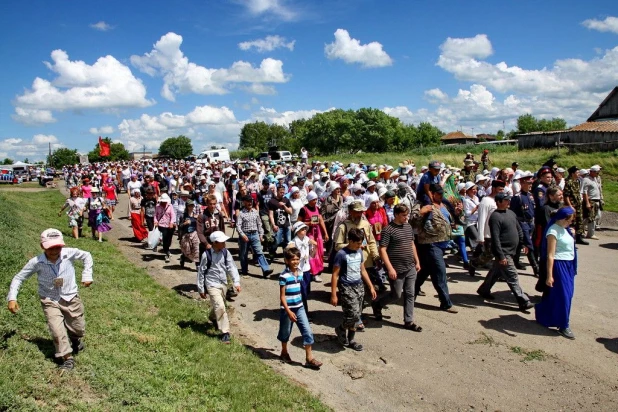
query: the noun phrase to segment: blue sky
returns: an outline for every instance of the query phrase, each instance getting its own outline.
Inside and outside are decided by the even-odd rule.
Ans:
[[[43,160],[51,142],[53,148],[70,147],[85,153],[93,148],[100,134],[124,143],[129,150],[157,150],[161,140],[181,134],[192,137],[195,152],[214,144],[236,148],[241,125],[258,120],[283,124],[334,108],[376,107],[408,123],[430,122],[447,132],[462,128],[467,133],[494,133],[504,125],[507,131],[514,128],[517,117],[528,112],[538,117],[564,117],[570,126],[584,121],[618,82],[618,13],[614,2],[605,0],[584,4],[578,1],[384,1],[362,0],[302,1],[286,0],[151,1],[147,3],[126,1],[25,1],[4,5],[0,18],[2,75],[0,79],[0,158]]]

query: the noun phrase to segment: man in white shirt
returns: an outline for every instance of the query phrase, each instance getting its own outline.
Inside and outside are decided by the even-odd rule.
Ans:
[[[491,193],[484,197],[478,205],[478,220],[477,224],[478,234],[478,246],[475,252],[475,259],[469,271],[470,275],[474,275],[474,267],[483,266],[488,263],[494,258],[491,249],[491,235],[489,225],[489,219],[491,215],[497,208],[495,200],[496,195],[504,191],[505,182],[498,180],[493,180],[491,184]]]

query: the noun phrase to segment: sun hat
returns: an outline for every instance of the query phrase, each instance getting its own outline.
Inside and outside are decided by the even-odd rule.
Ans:
[[[210,241],[213,242],[226,242],[229,238],[224,232],[220,231],[214,231],[209,237]]]
[[[308,227],[304,222],[300,221],[299,221],[295,223],[292,228],[292,234],[295,236],[299,231],[303,229],[307,229]]]
[[[40,236],[41,241],[41,245],[43,249],[47,249],[58,246],[65,246],[62,233],[58,229],[49,228],[42,232]]]
[[[159,197],[159,203],[169,203],[171,201],[170,197],[166,194],[165,193]]]
[[[465,189],[466,184],[464,183],[460,183],[456,185],[457,192],[460,192],[461,190]]]
[[[599,165],[594,165],[592,166],[591,166],[589,170],[594,172],[598,172],[603,168]]]
[[[465,183],[465,190],[467,191],[472,188],[476,186],[476,184],[472,182],[471,183],[470,181]]]

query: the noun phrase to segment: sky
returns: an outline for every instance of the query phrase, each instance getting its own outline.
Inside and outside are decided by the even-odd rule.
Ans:
[[[44,160],[50,144],[53,150],[64,147],[86,153],[95,147],[99,135],[124,144],[129,151],[157,151],[161,141],[181,134],[191,138],[196,153],[215,145],[236,149],[243,124],[258,121],[288,125],[291,121],[334,109],[378,108],[410,125],[428,121],[446,133],[460,129],[469,135],[515,129],[517,116],[528,113],[540,118],[563,117],[570,127],[585,121],[618,82],[618,10],[614,0],[587,2],[568,0],[522,1],[322,0],[307,1],[287,0],[152,0],[148,2],[116,1],[23,0],[0,5],[0,73],[0,158]]]

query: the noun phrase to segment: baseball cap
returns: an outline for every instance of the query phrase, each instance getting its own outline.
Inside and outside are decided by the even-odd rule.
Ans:
[[[429,162],[428,167],[428,168],[437,169],[441,169],[442,167],[441,163],[437,161],[433,160]]]
[[[214,231],[209,237],[210,241],[213,242],[226,242],[229,238],[224,232],[220,231]]]
[[[512,197],[507,193],[505,192],[500,192],[495,196],[495,200],[498,201],[507,200],[511,200]]]
[[[364,202],[360,200],[356,200],[352,202],[349,204],[348,209],[353,211],[362,212],[366,211],[366,209],[364,205]]]
[[[591,166],[589,170],[594,172],[598,172],[603,168],[599,165],[594,165],[592,166]]]
[[[62,233],[58,229],[49,228],[42,232],[40,237],[41,241],[41,245],[43,249],[47,249],[58,246],[65,246]]]

